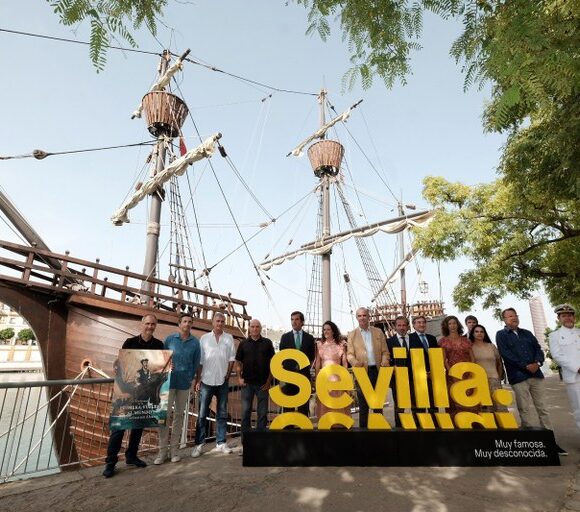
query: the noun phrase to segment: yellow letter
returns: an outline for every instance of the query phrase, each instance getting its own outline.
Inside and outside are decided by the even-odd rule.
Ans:
[[[279,415],[275,417],[270,426],[270,430],[282,430],[288,426],[296,426],[301,429],[310,430],[314,429],[312,422],[303,414],[295,412],[287,412]]]
[[[343,426],[348,429],[351,429],[355,421],[349,416],[343,413],[335,412],[327,412],[319,419],[318,426],[318,430],[329,430],[335,425],[339,425]]]
[[[393,367],[380,367],[378,371],[378,375],[375,389],[372,386],[366,369],[361,367],[353,367],[352,369],[361,391],[365,398],[370,409],[382,409],[386,400],[393,371]]]
[[[417,413],[416,415],[421,429],[429,430],[433,430],[435,429],[435,425],[433,421],[433,418],[430,413],[426,413],[422,412],[424,413]]]
[[[383,414],[370,412],[368,416],[368,430],[390,430],[391,428],[390,424],[387,421]]]
[[[497,427],[493,413],[482,413],[478,414],[467,411],[461,411],[456,414],[454,418],[455,424],[459,429],[472,429],[474,424],[478,424],[484,426],[485,429],[497,429]]]
[[[474,363],[462,362],[452,366],[449,371],[450,376],[461,380],[453,383],[450,388],[450,393],[451,397],[456,403],[465,407],[473,407],[479,405],[489,406],[492,405],[486,371],[479,365]],[[463,378],[466,373],[471,374],[471,377],[464,379]],[[470,390],[473,390],[471,394],[466,393]]]
[[[448,430],[453,429],[454,429],[454,427],[450,414],[446,413],[442,413],[436,412],[434,414],[440,429]]]
[[[432,384],[434,407],[441,408],[445,408],[449,407],[449,400],[446,379],[446,373],[443,360],[443,349],[439,348],[429,349],[430,373]]]
[[[413,374],[413,382],[415,394],[415,407],[420,408],[428,408],[431,406],[429,398],[427,382],[427,375],[424,356],[424,349],[414,348],[410,349]]]
[[[332,364],[321,369],[316,379],[316,391],[318,398],[322,404],[331,409],[342,409],[350,405],[354,399],[347,393],[343,393],[339,396],[331,396],[329,392],[336,391],[347,391],[352,390],[354,386],[352,378],[347,369],[342,366],[336,364]],[[331,381],[330,379],[333,375],[337,376],[339,380]]]
[[[495,417],[500,428],[505,429],[517,429],[518,427],[517,422],[515,418],[512,413],[505,411],[507,412],[495,412]],[[509,390],[503,389],[499,389],[494,391],[493,395],[493,399],[495,403],[508,407],[512,402],[513,399],[512,394]]]
[[[395,367],[396,395],[396,406],[401,409],[410,408],[412,407],[411,402],[408,367]],[[393,349],[393,359],[407,359],[406,349],[402,347],[397,347]]]
[[[412,413],[408,413],[400,412],[398,415],[402,428],[406,430],[416,430],[417,428],[414,418]]]
[[[306,403],[310,399],[311,391],[311,384],[307,377],[299,373],[290,371],[283,368],[282,363],[286,360],[290,359],[297,362],[300,369],[304,368],[310,364],[307,356],[301,351],[294,349],[285,349],[275,354],[271,361],[270,365],[272,376],[279,381],[293,384],[299,388],[299,392],[295,395],[290,396],[283,393],[279,385],[272,387],[269,391],[270,396],[275,403],[280,406],[289,408],[298,407]]]

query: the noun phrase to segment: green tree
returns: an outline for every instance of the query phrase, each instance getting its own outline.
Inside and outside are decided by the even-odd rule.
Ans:
[[[570,302],[580,305],[580,226],[577,200],[559,198],[532,184],[524,189],[505,176],[491,183],[471,187],[460,183],[451,183],[441,177],[427,177],[424,181],[424,196],[437,210],[433,220],[426,228],[416,230],[415,244],[426,257],[450,261],[465,255],[475,266],[459,276],[459,283],[453,293],[453,301],[462,311],[470,309],[476,300],[481,299],[485,308],[497,306],[504,295],[510,293],[525,299],[540,285],[544,285],[552,302]]]
[[[33,330],[29,328],[25,328],[23,329],[19,330],[17,338],[18,340],[27,342],[31,340],[35,340],[35,336]]]
[[[499,164],[497,181],[472,187],[435,177],[425,179],[424,196],[439,209],[431,226],[417,233],[417,245],[426,256],[448,260],[464,255],[474,263],[473,268],[462,275],[453,295],[455,304],[462,310],[468,309],[480,298],[486,307],[496,306],[503,295],[510,293],[526,299],[540,285],[544,286],[553,302],[569,301],[580,305],[579,271],[580,267],[580,228],[578,208],[580,196],[580,61],[577,56],[580,45],[580,0],[425,0],[409,1],[387,0],[295,0],[309,9],[310,32],[317,30],[324,39],[328,36],[329,16],[336,17],[349,44],[353,66],[346,74],[345,86],[360,78],[364,87],[370,85],[373,75],[380,76],[389,87],[396,79],[403,81],[410,70],[409,59],[420,32],[423,12],[430,10],[445,18],[461,18],[463,31],[453,44],[449,52],[462,66],[466,87],[491,83],[491,99],[484,112],[484,127],[491,131],[507,132],[508,138]]]
[[[14,337],[15,332],[14,329],[9,327],[10,328],[5,328],[1,330],[0,331],[0,340],[4,343]]]
[[[144,25],[155,36],[157,29],[157,17],[162,15],[168,0],[47,0],[64,25],[75,26],[85,21],[89,22],[91,27],[90,46],[90,57],[98,72],[106,65],[106,52],[112,39],[120,38],[133,47],[138,46],[128,27],[137,29]]]

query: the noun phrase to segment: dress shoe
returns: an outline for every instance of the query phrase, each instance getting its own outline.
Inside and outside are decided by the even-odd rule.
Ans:
[[[106,464],[102,474],[106,478],[110,478],[114,476],[115,472],[115,464]]]
[[[143,468],[147,466],[147,463],[137,457],[133,459],[127,459],[126,461],[126,465],[135,466],[141,468]]]

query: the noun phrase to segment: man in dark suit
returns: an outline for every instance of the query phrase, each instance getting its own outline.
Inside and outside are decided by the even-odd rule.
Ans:
[[[424,348],[425,363],[427,374],[430,372],[430,365],[428,355],[428,350],[431,348],[438,348],[437,340],[435,336],[426,333],[427,323],[426,317],[422,315],[413,318],[412,323],[415,332],[409,334],[409,348]],[[435,412],[436,410],[433,405],[433,399],[431,382],[428,378],[428,389],[431,406],[428,412]],[[420,412],[424,412],[424,410],[419,410]],[[409,377],[413,377],[411,373]]]
[[[387,344],[388,350],[391,355],[390,365],[396,367],[409,367],[411,396],[412,403],[414,400],[414,393],[411,376],[411,364],[409,350],[410,346],[408,330],[409,330],[409,320],[404,316],[398,316],[395,320],[395,328],[396,334],[387,339]],[[391,383],[395,415],[395,427],[401,427],[398,413],[405,411],[397,406],[396,385],[394,376]],[[394,348],[402,348],[406,349],[407,355],[407,359],[394,358]]]
[[[304,322],[304,316],[302,312],[298,311],[294,311],[291,315],[291,322],[292,330],[282,335],[279,347],[280,350],[289,349],[297,349],[304,353],[308,358],[310,365],[300,370],[299,370],[296,361],[288,360],[284,362],[284,368],[291,371],[300,372],[311,381],[310,370],[315,358],[315,343],[312,335],[302,330]],[[288,395],[293,395],[297,394],[299,390],[297,386],[290,384],[285,384],[283,388],[284,393]],[[298,408],[298,412],[304,414],[309,418],[309,401]]]
[[[427,321],[424,316],[421,315],[413,318],[412,324],[415,332],[409,333],[409,348],[423,348],[425,351],[425,360],[427,373],[429,371],[428,348],[438,348],[437,339],[432,335],[426,333]]]

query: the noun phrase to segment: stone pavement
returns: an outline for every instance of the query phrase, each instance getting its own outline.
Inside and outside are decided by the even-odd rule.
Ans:
[[[563,384],[554,376],[547,379],[547,395],[558,443],[570,452],[569,457],[561,457],[561,467],[421,468],[358,467],[338,468],[244,468],[240,457],[236,453],[229,455],[207,453],[195,460],[189,457],[190,449],[183,451],[184,459],[180,462],[148,467],[144,469],[129,468],[120,463],[115,478],[105,479],[101,475],[102,467],[9,483],[0,485],[0,511],[45,512],[100,511],[155,512],[163,510],[230,511],[240,512],[269,510],[273,512],[300,511],[324,512],[361,511],[463,512],[476,511],[528,512],[535,511],[557,512],[580,511],[580,432],[573,422]],[[239,439],[233,439],[230,445],[239,447]]]

